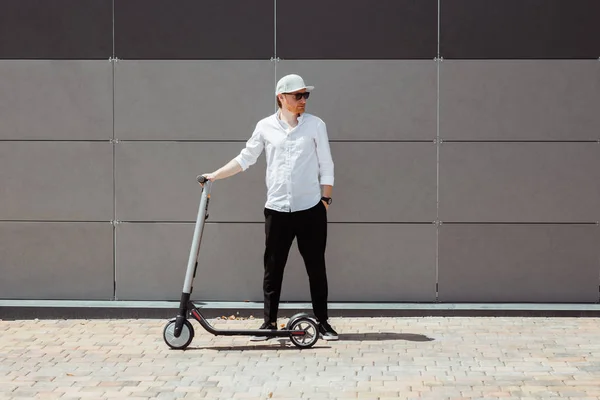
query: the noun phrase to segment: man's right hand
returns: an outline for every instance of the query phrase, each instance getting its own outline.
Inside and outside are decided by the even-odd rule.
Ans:
[[[212,182],[218,179],[223,179],[229,177],[238,173],[242,171],[240,164],[234,159],[233,159],[222,167],[215,171],[211,173],[205,174],[201,174]]]
[[[205,174],[200,174],[209,180],[211,182],[216,180],[216,174],[214,173],[209,173]],[[198,183],[202,186],[203,186],[203,183]]]

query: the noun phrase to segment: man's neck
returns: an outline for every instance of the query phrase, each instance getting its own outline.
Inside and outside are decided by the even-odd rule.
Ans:
[[[280,111],[280,119],[282,120],[292,127],[295,127],[298,123],[298,115],[297,113],[293,113],[285,109],[281,108]]]

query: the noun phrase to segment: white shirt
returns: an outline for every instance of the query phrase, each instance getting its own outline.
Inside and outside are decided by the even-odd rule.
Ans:
[[[293,128],[279,118],[276,113],[259,121],[250,139],[246,142],[246,146],[235,159],[244,171],[254,164],[264,149],[267,163],[266,172],[267,199],[265,207],[276,211],[291,212],[305,210],[315,206],[321,199],[321,185],[334,185],[334,166],[331,155],[325,122],[313,115],[304,113],[299,117],[297,126]]]

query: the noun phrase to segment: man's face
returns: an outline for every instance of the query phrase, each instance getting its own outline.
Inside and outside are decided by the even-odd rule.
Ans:
[[[301,114],[305,112],[307,99],[306,98],[309,94],[306,89],[302,89],[291,93],[286,93],[281,95],[281,102],[283,107],[290,112],[297,114]],[[301,98],[300,94],[304,94]],[[300,97],[299,100],[295,98]]]

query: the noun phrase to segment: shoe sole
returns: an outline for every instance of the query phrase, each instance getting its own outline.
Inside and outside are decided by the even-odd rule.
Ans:
[[[277,337],[268,337],[264,336],[266,337],[252,337],[248,340],[253,341],[257,341],[255,342],[262,341],[266,341],[271,339],[275,339]]]
[[[339,337],[337,336],[326,336],[320,335],[320,337],[322,340],[329,341],[335,341],[339,340]]]

